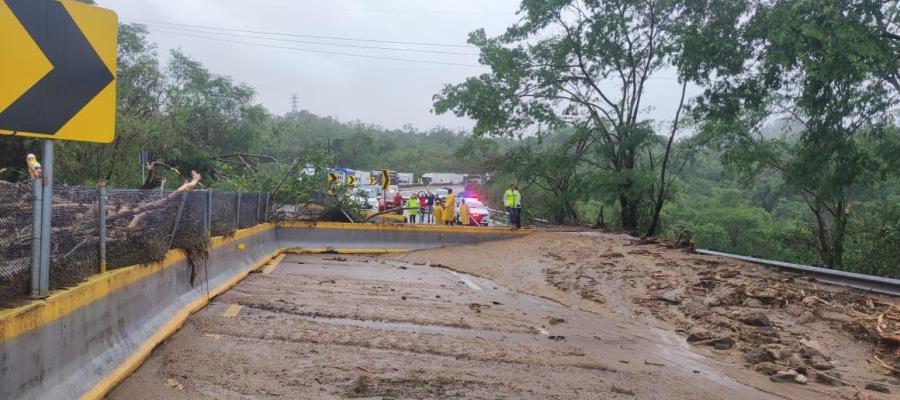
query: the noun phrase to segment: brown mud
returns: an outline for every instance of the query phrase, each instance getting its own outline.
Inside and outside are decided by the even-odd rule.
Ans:
[[[868,364],[876,347],[866,341],[865,322],[835,315],[838,305],[883,304],[889,300],[820,284],[757,266],[690,254],[658,244],[637,245],[627,236],[586,232],[541,232],[519,239],[377,257],[289,255],[269,274],[255,273],[188,320],[185,327],[159,347],[144,365],[108,396],[112,399],[265,399],[274,398],[295,399],[756,399],[891,398],[900,388],[881,368]],[[806,384],[772,382],[770,373],[790,369],[809,378]],[[892,394],[863,390],[865,384],[881,384]],[[850,386],[817,379],[819,373],[833,375]]]

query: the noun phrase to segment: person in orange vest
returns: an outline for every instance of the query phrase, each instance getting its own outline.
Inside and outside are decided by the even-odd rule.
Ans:
[[[28,166],[29,175],[31,179],[40,179],[42,176],[42,169],[41,165],[37,160],[34,154],[29,153],[26,157],[27,166]]]

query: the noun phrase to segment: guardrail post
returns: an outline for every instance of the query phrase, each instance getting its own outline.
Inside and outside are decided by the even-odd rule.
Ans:
[[[241,198],[241,193],[239,190],[237,193],[237,197],[235,215],[236,224],[235,225],[235,230],[241,229],[240,228],[240,220]]]
[[[103,181],[98,182],[99,194],[98,206],[99,226],[99,272],[103,273],[107,271],[106,248],[107,240],[107,183]]]
[[[42,188],[40,179],[35,179],[32,183],[32,194],[33,198],[32,205],[32,213],[31,260],[31,291],[30,293],[32,298],[40,298],[40,268],[41,246],[41,221],[42,199]]]
[[[175,220],[172,231],[170,237],[169,246],[168,244],[168,249],[171,249],[174,242],[175,236],[180,223],[180,220],[182,216],[183,210],[186,204],[189,192],[185,191],[182,196],[182,199],[176,214]]]

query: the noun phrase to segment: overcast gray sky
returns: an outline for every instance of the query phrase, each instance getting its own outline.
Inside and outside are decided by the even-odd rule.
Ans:
[[[367,58],[247,45],[239,42],[380,57],[398,58],[460,64],[477,64],[477,56],[388,50],[343,46],[385,47],[460,53],[478,53],[476,48],[349,41],[308,37],[263,35],[258,32],[267,32],[404,42],[425,42],[465,46],[468,32],[484,27],[489,34],[498,34],[517,20],[518,0],[146,0],[98,0],[99,5],[115,10],[123,22],[147,22],[151,30],[150,39],[158,45],[160,54],[166,60],[170,49],[178,49],[203,63],[213,72],[230,76],[255,88],[260,102],[273,113],[282,114],[290,110],[292,93],[298,93],[300,108],[322,115],[334,116],[344,121],[360,120],[389,128],[399,128],[408,123],[421,129],[443,126],[453,129],[469,129],[474,122],[451,115],[431,114],[432,97],[444,84],[461,82],[467,77],[487,72],[483,67],[432,64]],[[671,119],[679,87],[671,79],[657,79],[651,82],[648,105],[655,108],[648,116],[659,120]],[[292,42],[259,39],[260,36],[286,39]],[[303,43],[298,41],[334,43],[344,46]],[[198,27],[228,28],[233,31],[203,29]],[[185,24],[167,26],[160,23]]]

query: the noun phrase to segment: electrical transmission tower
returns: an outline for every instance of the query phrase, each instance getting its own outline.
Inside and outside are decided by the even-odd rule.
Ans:
[[[299,106],[298,96],[295,92],[293,95],[292,93],[291,104],[291,109],[292,113],[297,113],[298,111],[298,104]]]

